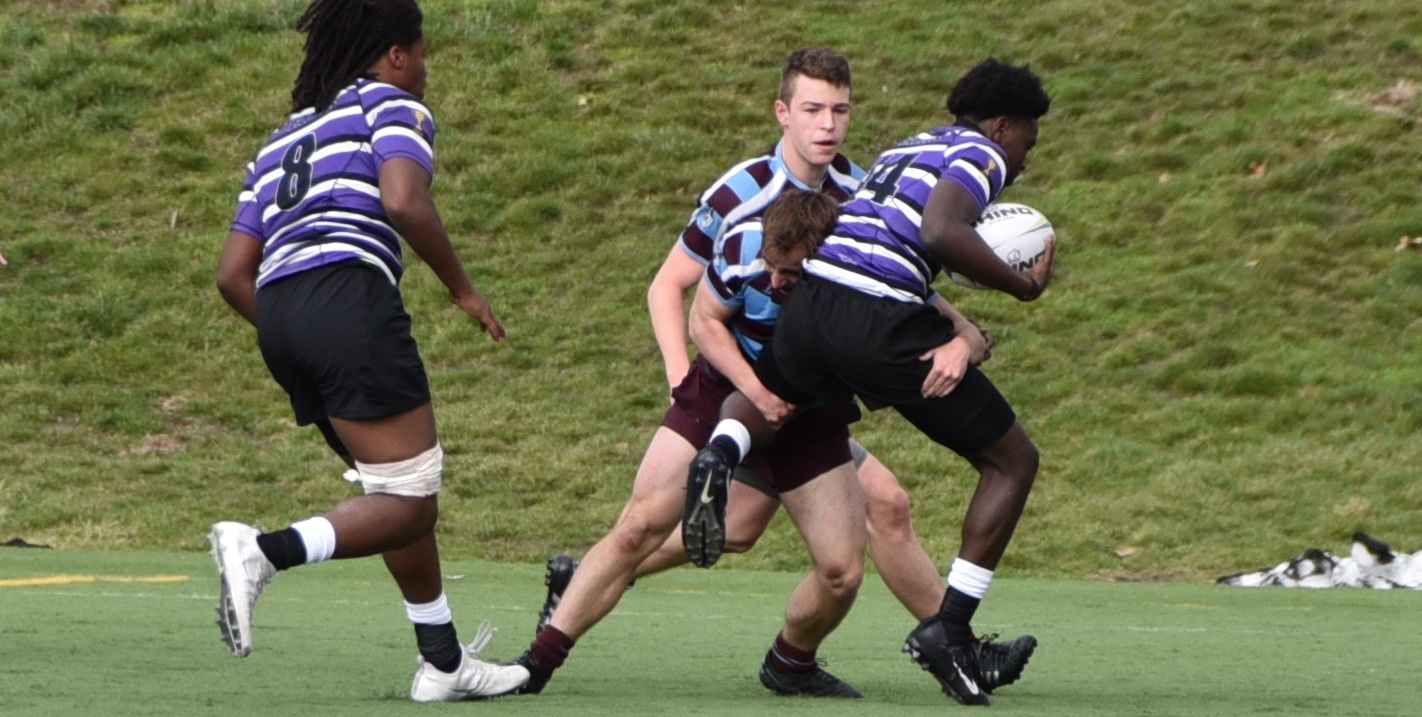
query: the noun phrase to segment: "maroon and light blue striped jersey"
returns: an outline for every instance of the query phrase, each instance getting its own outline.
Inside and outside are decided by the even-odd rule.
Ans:
[[[819,187],[809,187],[796,178],[784,164],[783,139],[765,154],[744,161],[731,168],[705,190],[678,241],[679,246],[704,266],[714,259],[717,244],[725,230],[744,220],[760,216],[772,201],[779,196],[787,184],[808,191],[823,191],[840,203],[852,196],[864,174],[863,170],[841,154],[837,154],[829,166],[823,184]]]
[[[914,303],[927,303],[934,294],[931,284],[943,267],[922,244],[920,234],[923,207],[938,182],[945,179],[959,185],[977,201],[980,212],[1000,194],[1006,184],[1006,157],[1002,148],[974,129],[962,126],[942,126],[917,135],[884,152],[877,159],[853,199],[841,205],[838,225],[816,254],[803,265],[806,272],[873,295]]]
[[[358,259],[382,271],[395,284],[403,272],[399,234],[392,225],[381,202],[378,175],[381,164],[398,156],[415,161],[433,175],[434,120],[428,108],[416,97],[392,85],[361,78],[340,92],[327,110],[319,113],[310,108],[293,114],[266,142],[249,165],[231,228],[258,238],[264,244],[257,282],[258,288],[277,279],[329,264]]]
[[[784,293],[772,288],[770,271],[761,255],[763,244],[763,223],[758,217],[738,223],[725,233],[713,263],[706,267],[704,280],[722,304],[737,311],[728,325],[747,361],[754,363],[772,334]]]

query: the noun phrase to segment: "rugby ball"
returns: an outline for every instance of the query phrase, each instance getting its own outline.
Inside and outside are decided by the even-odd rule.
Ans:
[[[1026,272],[1043,257],[1049,237],[1054,237],[1054,229],[1050,221],[1040,212],[1025,205],[1013,203],[994,203],[987,207],[974,225],[975,229],[997,256],[1018,272]],[[951,271],[947,273],[951,280],[965,287],[982,290],[990,288],[963,275]]]

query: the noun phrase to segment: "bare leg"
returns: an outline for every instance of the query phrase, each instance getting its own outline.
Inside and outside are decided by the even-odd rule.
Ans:
[[[350,558],[382,554],[387,567],[406,600],[412,603],[425,603],[438,598],[443,589],[434,531],[438,513],[437,496],[415,498],[375,493],[344,500],[326,515],[336,532],[336,558]],[[331,423],[354,460],[369,464],[389,463],[413,458],[437,444],[433,408],[427,404],[402,414],[371,420],[331,419]]]
[[[340,439],[355,460],[372,464],[387,463],[411,458],[434,446],[437,441],[434,412],[429,403],[404,413],[375,419],[352,420],[331,418],[331,423]]]
[[[782,494],[782,500],[792,520],[804,538],[814,563],[813,570],[794,590],[787,606],[785,626],[781,634],[791,645],[804,650],[814,650],[837,626],[852,606],[863,577],[863,556],[867,538],[863,499],[852,465],[847,463],[794,490]]]
[[[388,570],[398,585],[405,601],[414,604],[424,604],[436,600],[442,592],[442,578],[438,549],[434,533],[430,532],[405,548],[385,552],[382,557]]]
[[[724,549],[726,553],[743,553],[750,550],[764,531],[780,505],[779,501],[761,491],[738,481],[731,481],[726,514],[727,539]],[[682,539],[679,521],[672,533],[655,552],[637,566],[633,578],[639,578],[687,564],[689,560]]]
[[[964,520],[959,558],[950,569],[945,599],[936,618],[924,621],[909,634],[905,647],[915,661],[935,676],[946,692],[964,704],[990,704],[987,693],[1018,680],[1037,644],[1033,636],[1023,636],[999,645],[976,639],[971,623],[1023,511],[1038,468],[1038,452],[1019,423],[1014,423],[1006,433],[988,448],[966,457],[981,475]]]
[[[871,454],[858,470],[859,481],[865,496],[870,554],[885,584],[900,602],[919,620],[936,614],[946,592],[943,580],[934,563],[918,542],[911,523],[909,498],[893,473]]]
[[[980,478],[966,515],[962,529],[962,545],[958,557],[988,570],[996,569],[1011,539],[1024,508],[1038,469],[1039,453],[1020,423],[1014,423],[1007,433],[990,447],[967,458],[980,473]]]
[[[610,612],[620,599],[639,564],[663,545],[681,518],[686,470],[696,451],[683,437],[662,426],[654,437],[638,470],[632,496],[612,530],[590,549],[581,562],[549,623],[570,638],[577,639]]]

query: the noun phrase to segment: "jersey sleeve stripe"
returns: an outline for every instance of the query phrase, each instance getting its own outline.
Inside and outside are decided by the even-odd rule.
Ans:
[[[433,158],[433,149],[422,134],[404,125],[387,125],[375,131],[372,137],[373,143],[384,145],[388,142],[407,142],[415,147],[418,152],[409,152],[428,158]]]
[[[709,270],[704,273],[705,281],[716,297],[725,305],[734,306],[738,294],[736,289],[729,285],[724,277],[719,272]]]

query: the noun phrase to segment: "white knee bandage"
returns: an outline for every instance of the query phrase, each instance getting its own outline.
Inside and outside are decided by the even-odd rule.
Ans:
[[[443,451],[439,444],[410,459],[391,463],[377,464],[356,463],[356,470],[347,471],[344,477],[348,481],[361,483],[366,494],[379,493],[412,497],[426,497],[439,494],[442,488]]]

